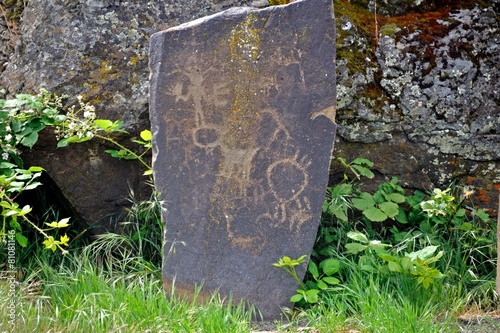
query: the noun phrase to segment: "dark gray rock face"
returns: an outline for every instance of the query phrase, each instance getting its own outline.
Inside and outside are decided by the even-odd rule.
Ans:
[[[499,172],[499,148],[498,47],[500,1],[458,0],[377,0],[379,39],[374,36],[373,0],[334,0],[337,20],[337,88],[338,94],[337,115],[338,131],[335,155],[352,160],[357,157],[369,158],[376,163],[374,186],[396,174],[408,189],[430,189],[434,186],[445,187],[453,180],[464,181],[476,189],[476,204],[495,212],[500,183]],[[0,36],[3,44],[0,50],[0,87],[7,89],[10,94],[22,92],[36,93],[41,85],[60,94],[81,95],[96,105],[98,117],[123,120],[134,135],[148,126],[148,87],[147,52],[150,36],[155,32],[231,7],[264,2],[247,0],[171,0],[129,1],[107,0],[46,0],[28,1],[19,26],[17,19],[24,5],[22,0],[4,1],[9,23],[0,14]],[[27,165],[42,165],[90,225],[110,214],[121,210],[131,186],[138,196],[148,190],[136,187],[143,182],[140,166],[130,161],[119,161],[107,157],[103,150],[111,148],[99,143],[57,149],[50,133],[46,133],[33,151],[23,154]],[[334,165],[331,185],[342,170]],[[133,148],[126,137],[123,142]],[[382,15],[393,16],[390,21]]]
[[[190,20],[213,13],[227,7],[251,2],[246,0],[204,1],[172,1],[154,0],[150,1],[86,0],[38,0],[28,2],[22,16],[21,25],[13,23],[19,15],[19,6],[10,4],[7,8],[8,21],[0,14],[0,32],[3,42],[0,52],[0,87],[6,89],[8,93],[37,93],[40,87],[44,87],[50,91],[70,95],[69,104],[74,103],[78,94],[96,106],[98,118],[124,121],[126,127],[133,135],[148,127],[148,56],[149,38],[153,33]],[[89,224],[109,227],[110,214],[119,212],[130,203],[126,200],[132,188],[138,197],[147,197],[150,190],[144,183],[143,170],[138,163],[110,158],[103,150],[114,148],[99,142],[78,145],[57,149],[52,133],[45,132],[33,150],[22,154],[26,164],[44,167],[66,197]],[[121,143],[133,148],[129,138],[121,138]]]
[[[434,12],[395,17],[389,21],[379,16],[379,37],[374,41],[373,31],[354,19],[359,13],[359,7],[342,8],[336,1],[337,31],[337,96],[338,140],[334,154],[351,160],[357,157],[364,157],[374,161],[377,180],[365,184],[372,186],[397,174],[402,185],[408,188],[430,190],[434,187],[447,187],[454,179],[476,190],[475,203],[495,214],[500,183],[500,85],[499,69],[500,59],[500,20],[498,3],[475,5],[473,1],[454,6],[434,7]],[[411,1],[414,10],[426,9],[429,1]],[[374,21],[374,16],[366,16],[369,23]],[[333,173],[342,172],[334,167]]]
[[[163,278],[165,289],[170,290],[175,280],[175,289],[178,294],[192,293],[196,284],[203,284],[202,297],[218,290],[224,295],[251,301],[267,319],[279,316],[281,307],[293,305],[289,301],[299,284],[283,270],[272,265],[285,255],[294,258],[310,253],[317,232],[327,180],[335,130],[335,35],[332,3],[327,0],[302,0],[289,5],[262,9],[236,8],[152,35],[150,52],[151,94],[150,114],[153,136],[153,167],[156,186],[167,210],[162,219],[166,228],[164,253]],[[305,274],[306,264],[298,268],[300,278]],[[175,246],[175,254],[168,255],[171,246]]]

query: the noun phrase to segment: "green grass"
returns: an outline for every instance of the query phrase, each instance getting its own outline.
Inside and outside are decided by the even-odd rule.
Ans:
[[[120,265],[124,270],[117,270],[115,264],[108,262],[98,264],[86,255],[68,258],[72,263],[54,268],[40,261],[40,268],[23,282],[17,296],[17,310],[18,318],[14,326],[9,324],[6,309],[2,308],[0,315],[0,329],[10,332],[187,332],[250,332],[252,327],[251,321],[252,311],[247,311],[243,303],[229,307],[223,305],[223,300],[216,296],[200,305],[196,305],[194,301],[181,300],[173,295],[167,298],[162,288],[161,281],[155,274],[145,272],[131,273],[125,269],[137,259],[130,257]],[[3,285],[0,300],[1,304],[7,304],[9,298]]]
[[[229,306],[232,302],[215,295],[207,301],[197,302],[179,298],[173,293],[166,297],[161,280],[161,203],[154,193],[149,200],[141,202],[133,199],[127,218],[120,224],[121,234],[102,234],[90,246],[84,239],[66,256],[41,249],[33,242],[32,249],[22,249],[19,265],[25,268],[17,278],[20,282],[15,296],[17,318],[13,326],[9,322],[7,303],[13,298],[8,294],[8,279],[0,279],[0,331],[15,332],[252,332],[256,327],[254,311],[243,303]],[[476,245],[467,233],[457,233],[440,241],[439,246],[445,253],[438,263],[444,277],[437,279],[426,290],[413,275],[395,272],[373,273],[362,270],[359,264],[359,255],[346,254],[347,232],[361,228],[357,223],[330,224],[319,231],[318,239],[329,239],[326,256],[340,260],[341,265],[338,274],[341,284],[322,296],[319,302],[307,309],[284,310],[285,321],[274,323],[274,329],[280,332],[299,332],[306,325],[309,332],[458,332],[457,315],[473,304],[486,308],[499,307],[494,293],[493,273],[475,276],[473,271],[481,271],[493,261],[490,246]],[[403,243],[393,245],[401,252],[414,250],[423,244],[417,242],[425,238],[416,233]],[[370,238],[384,240],[383,233],[388,231],[364,228]],[[48,208],[46,219],[57,218],[57,212]],[[474,263],[470,258],[485,258]],[[469,248],[456,244],[473,244]],[[324,245],[319,244],[316,254]]]

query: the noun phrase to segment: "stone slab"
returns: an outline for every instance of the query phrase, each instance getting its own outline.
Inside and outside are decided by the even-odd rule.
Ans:
[[[323,203],[335,133],[335,33],[332,2],[327,0],[303,0],[284,6],[275,6],[258,10],[254,8],[235,8],[155,34],[150,38],[150,114],[153,136],[153,167],[156,186],[161,195],[166,211],[162,217],[166,228],[164,249],[163,278],[165,290],[171,290],[173,283],[177,293],[192,295],[195,285],[202,285],[201,298],[217,290],[223,295],[246,300],[256,306],[265,318],[277,318],[283,307],[291,307],[289,300],[298,287],[297,282],[283,270],[272,265],[283,256],[297,258],[311,252],[318,226]],[[306,267],[304,263],[298,270],[299,276],[304,277]],[[173,244],[176,252],[170,252]]]

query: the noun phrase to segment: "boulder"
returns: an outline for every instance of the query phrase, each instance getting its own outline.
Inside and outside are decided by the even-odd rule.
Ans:
[[[288,5],[261,9],[235,8],[152,35],[150,51],[151,89],[150,115],[153,137],[153,168],[156,188],[160,192],[165,210],[162,217],[165,228],[163,283],[169,293],[173,288],[177,294],[192,296],[196,286],[204,285],[199,297],[203,299],[217,291],[226,297],[232,295],[234,301],[245,300],[254,305],[264,318],[279,318],[282,307],[293,307],[290,299],[299,287],[298,282],[282,269],[272,265],[285,255],[294,259],[311,253],[319,224],[326,187],[335,131],[335,35],[332,2],[327,0],[302,0]],[[297,268],[299,279],[303,279],[307,266],[307,261]]]
[[[376,16],[364,7],[335,0],[337,24],[337,117],[338,129],[335,156],[351,161],[360,156],[374,161],[375,180],[364,180],[367,189],[373,188],[397,175],[402,186],[410,190],[432,191],[434,187],[445,188],[453,182],[475,190],[474,203],[495,216],[497,209],[497,199],[500,186],[500,87],[499,66],[500,62],[499,1],[489,3],[472,1],[451,3],[446,1],[441,6],[425,1],[407,1],[416,12],[392,17]],[[344,169],[338,164],[332,164],[331,185],[340,178]],[[425,12],[429,7],[434,11]],[[378,27],[375,31],[375,19]]]
[[[25,93],[38,93],[41,86],[56,94],[69,94],[68,105],[74,104],[78,95],[95,106],[98,118],[124,121],[125,127],[132,135],[117,138],[119,142],[134,150],[137,146],[129,141],[138,139],[138,132],[149,127],[148,110],[148,58],[149,38],[153,33],[195,18],[213,13],[229,6],[251,2],[230,0],[213,2],[208,0],[166,2],[162,0],[142,1],[95,0],[42,0],[27,2],[25,6],[23,1],[10,2],[7,6],[7,20],[0,14],[0,32],[3,39],[3,46],[0,50],[0,87],[6,89],[8,94]],[[116,148],[102,142],[96,141],[57,149],[53,132],[45,131],[32,151],[23,151],[23,158],[27,166],[35,165],[45,168],[50,177],[88,225],[113,229],[112,216],[123,212],[123,207],[129,206],[128,193],[133,190],[137,198],[149,198],[150,187],[144,185],[143,168],[139,163],[111,158],[104,150]],[[23,8],[21,22],[19,17]]]

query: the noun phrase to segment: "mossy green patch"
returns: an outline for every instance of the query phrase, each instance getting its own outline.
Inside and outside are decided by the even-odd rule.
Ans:
[[[390,23],[392,24],[387,24],[381,27],[379,33],[383,36],[388,36],[392,38],[396,38],[396,34],[399,30],[399,28],[396,23]]]

